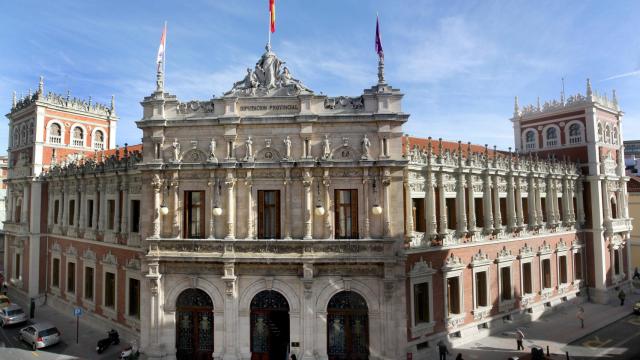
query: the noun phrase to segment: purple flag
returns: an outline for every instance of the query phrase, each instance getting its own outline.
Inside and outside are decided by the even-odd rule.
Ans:
[[[376,21],[376,27],[375,46],[375,50],[377,53],[380,59],[384,60],[384,54],[381,42],[380,36],[379,25],[379,21],[377,16]]]

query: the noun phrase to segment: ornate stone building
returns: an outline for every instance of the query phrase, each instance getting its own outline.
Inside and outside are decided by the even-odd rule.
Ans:
[[[297,80],[268,46],[256,65],[222,97],[205,100],[182,101],[165,91],[162,71],[158,73],[156,91],[142,100],[143,116],[136,124],[142,131],[143,145],[115,147],[115,108],[43,92],[42,80],[37,93],[15,102],[9,114],[11,133],[6,257],[10,282],[20,292],[33,298],[46,293],[54,307],[83,306],[91,318],[139,337],[142,350],[151,358],[280,359],[290,352],[303,359],[374,359],[425,358],[438,338],[455,340],[479,336],[507,318],[515,319],[529,313],[539,316],[545,309],[587,292],[594,301],[605,301],[613,287],[625,284],[629,277],[626,241],[629,229],[619,127],[622,114],[616,104],[592,93],[537,107],[516,108],[513,119],[517,150],[505,152],[474,145],[405,137],[402,128],[409,116],[401,110],[402,93],[385,83],[382,62],[376,84],[356,97],[318,95]]]

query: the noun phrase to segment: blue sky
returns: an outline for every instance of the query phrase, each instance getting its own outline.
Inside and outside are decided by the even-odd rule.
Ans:
[[[405,92],[404,111],[412,114],[404,132],[414,135],[493,144],[503,149],[513,144],[511,118],[514,96],[518,94],[522,105],[559,97],[563,76],[567,94],[584,93],[585,79],[590,77],[595,89],[602,92],[615,89],[625,114],[623,129],[626,140],[640,137],[640,1],[447,1],[277,0],[277,30],[272,39],[273,50],[286,62],[293,75],[318,93],[333,95],[357,95],[376,82],[376,56],[374,50],[375,14],[380,13],[387,82]],[[166,89],[183,101],[194,99],[204,100],[228,90],[259,57],[266,42],[268,27],[268,0],[200,1],[58,1],[5,1],[0,7],[0,108],[9,111],[12,91],[24,92],[37,88],[38,76],[44,74],[46,90],[65,94],[68,88],[72,95],[107,103],[114,93],[119,116],[118,143],[140,143],[141,133],[133,123],[141,117],[140,100],[155,89],[155,59],[163,21],[168,20]],[[7,149],[7,118],[0,122],[0,154]]]

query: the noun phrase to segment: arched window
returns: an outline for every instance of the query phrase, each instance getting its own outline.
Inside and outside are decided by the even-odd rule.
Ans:
[[[16,128],[14,131],[14,133],[13,146],[16,147],[20,145],[20,133],[19,129]]]
[[[612,136],[611,143],[615,145],[618,145],[618,131],[616,127],[614,127],[612,132]]]
[[[546,147],[550,147],[557,146],[558,144],[558,133],[556,128],[554,127],[549,127],[546,131]]]
[[[582,136],[581,125],[577,123],[574,123],[570,125],[569,130],[569,144],[576,144],[582,142]]]
[[[599,142],[603,142],[603,132],[601,123],[598,123],[598,129],[597,127],[598,136],[598,140]]]
[[[536,134],[534,130],[530,130],[526,132],[525,139],[525,149],[527,150],[531,150],[536,148]]]
[[[24,124],[21,128],[21,142],[23,145],[27,143],[27,126],[25,125]]]
[[[616,201],[614,197],[612,197],[610,201],[611,211],[611,217],[612,219],[616,219],[617,217],[617,206]]]
[[[60,125],[56,123],[52,123],[49,128],[49,142],[53,144],[62,144],[61,127]]]
[[[606,125],[605,127],[604,138],[604,142],[606,143],[610,143],[611,141],[611,130],[609,126],[610,125]]]
[[[98,130],[94,132],[93,141],[93,148],[96,150],[104,150],[104,135],[102,131]]]
[[[72,146],[80,147],[84,146],[84,133],[82,128],[80,127],[76,127],[73,129],[72,142]]]

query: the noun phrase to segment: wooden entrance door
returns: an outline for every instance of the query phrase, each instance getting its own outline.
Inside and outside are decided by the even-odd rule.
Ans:
[[[179,295],[176,306],[176,356],[178,360],[184,360],[191,359],[200,360],[211,359],[213,352],[213,306],[211,298],[202,290],[192,288],[184,291]]]
[[[251,303],[251,326],[250,328],[252,360],[275,360],[286,359],[289,348],[289,306],[284,296],[275,291],[270,290],[266,290],[257,294],[253,299]]]
[[[368,312],[367,304],[363,297],[356,293],[351,291],[343,291],[333,296],[330,301],[327,308],[327,351],[329,360],[368,360],[369,350],[369,335]]]

